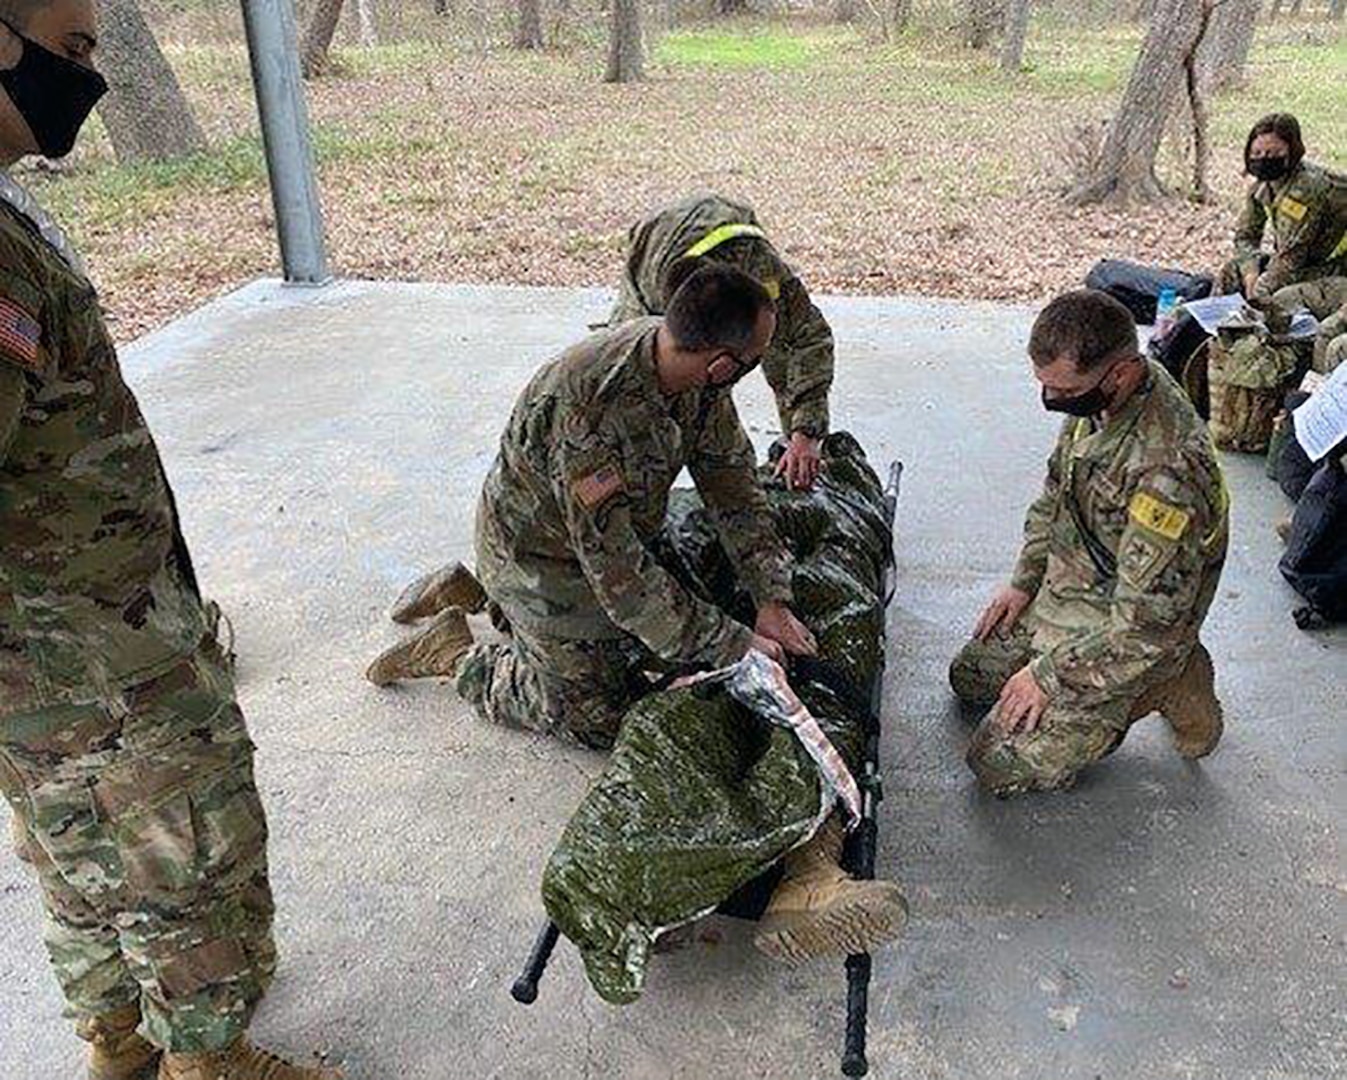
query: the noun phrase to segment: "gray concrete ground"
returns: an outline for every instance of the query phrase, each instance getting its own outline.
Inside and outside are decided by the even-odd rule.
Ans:
[[[270,812],[284,969],[256,1024],[261,1040],[298,1053],[323,1048],[346,1060],[352,1080],[380,1077],[823,1077],[835,1075],[844,1005],[839,964],[782,971],[756,955],[742,932],[656,962],[645,999],[622,1011],[599,1002],[564,942],[532,1010],[513,1004],[507,990],[539,921],[538,872],[600,758],[475,721],[442,684],[379,693],[360,678],[364,663],[397,635],[384,612],[399,588],[418,571],[469,553],[472,505],[513,397],[534,367],[606,310],[600,292],[350,284],[304,293],[258,283],[128,348],[124,363],[162,446],[204,585],[229,611],[239,636],[243,702],[260,749],[260,782]],[[1278,578],[1273,524],[1285,505],[1256,460],[1231,459],[1236,541],[1208,634],[1228,712],[1228,736],[1213,759],[1193,767],[1174,756],[1157,719],[1140,726],[1116,755],[1071,793],[1003,804],[977,795],[960,759],[967,731],[944,684],[945,665],[1014,556],[1023,508],[1036,489],[1055,425],[1038,407],[1021,352],[1030,314],[1022,308],[839,298],[824,303],[841,341],[835,415],[881,462],[897,456],[909,464],[899,524],[900,589],[891,615],[881,870],[908,883],[914,908],[910,936],[877,958],[871,1019],[873,1075],[886,1078],[1297,1078],[1341,1076],[1347,1068],[1344,947],[1347,880],[1341,853],[1347,664],[1344,634],[1302,635],[1289,620],[1294,598]],[[8,851],[0,859],[0,1075],[18,1080],[76,1076],[80,1059],[39,946],[39,899]],[[766,445],[767,395],[757,378],[743,395],[746,419]]]

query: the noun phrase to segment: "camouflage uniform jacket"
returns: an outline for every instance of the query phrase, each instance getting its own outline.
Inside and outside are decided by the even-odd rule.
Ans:
[[[762,281],[778,302],[778,327],[762,367],[775,394],[784,430],[822,437],[829,430],[828,397],[834,373],[834,345],[831,329],[795,273],[783,262],[763,237],[758,244],[726,242],[710,248],[706,256],[720,259]],[[633,318],[663,314],[665,305],[664,283],[671,266],[719,228],[738,225],[760,228],[753,209],[711,193],[690,196],[639,221],[629,232],[626,267],[618,298],[609,320],[610,327]]]
[[[664,523],[670,487],[686,465],[742,578],[757,603],[790,600],[789,558],[778,536],[754,470],[755,456],[728,392],[698,389],[667,396],[657,383],[654,348],[660,321],[646,318],[595,334],[539,370],[518,399],[478,504],[477,570],[485,588],[513,623],[560,638],[599,640],[632,635],[660,656],[673,661],[718,661],[742,656],[751,631],[681,587],[653,558],[646,545]]]
[[[1256,264],[1267,226],[1271,225],[1272,259],[1259,278],[1252,299],[1267,300],[1281,287],[1314,277],[1347,274],[1347,178],[1309,162],[1304,162],[1289,178],[1274,182],[1257,182],[1250,187],[1235,232],[1236,258],[1243,268]]]
[[[1185,659],[1213,597],[1225,556],[1228,528],[1228,502],[1220,466],[1207,429],[1180,388],[1157,363],[1149,362],[1149,380],[1105,423],[1068,417],[1051,458],[1044,490],[1028,511],[1023,549],[1011,584],[1032,595],[1036,656],[1030,669],[1047,694],[1139,694],[1166,664]]]
[[[160,459],[131,392],[124,383],[93,287],[45,240],[28,218],[0,201],[0,716],[57,703],[94,702],[127,685],[160,675],[197,646],[205,631],[203,614]]]

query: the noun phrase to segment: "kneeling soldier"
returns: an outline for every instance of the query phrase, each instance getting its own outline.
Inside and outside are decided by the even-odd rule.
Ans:
[[[1069,786],[1080,770],[1115,750],[1134,721],[1157,710],[1170,722],[1180,754],[1195,759],[1213,751],[1222,733],[1222,712],[1214,691],[1212,662],[1198,635],[1219,581],[1227,545],[1227,498],[1217,457],[1205,427],[1182,391],[1161,368],[1138,355],[1136,329],[1128,310],[1103,293],[1085,290],[1060,295],[1039,315],[1028,345],[1046,409],[1069,414],[1049,463],[1045,488],[1028,512],[1024,545],[1011,583],[998,592],[977,623],[974,638],[954,660],[949,677],[956,693],[965,703],[993,705],[974,734],[966,759],[984,788],[1001,795]]]

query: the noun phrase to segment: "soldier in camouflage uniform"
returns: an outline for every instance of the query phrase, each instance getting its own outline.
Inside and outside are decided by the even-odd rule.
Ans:
[[[1170,721],[1180,753],[1197,758],[1213,750],[1223,729],[1210,658],[1197,636],[1217,587],[1227,544],[1227,502],[1220,468],[1207,431],[1184,394],[1160,366],[1138,356],[1135,325],[1126,309],[1103,293],[1084,290],[1060,296],[1045,309],[1034,326],[1029,346],[1047,409],[1069,413],[1049,463],[1045,488],[1028,512],[1024,545],[1013,578],[982,614],[973,639],[952,663],[950,679],[957,696],[968,704],[993,705],[973,736],[967,761],[985,788],[999,795],[1069,786],[1080,770],[1114,750],[1134,720],[1158,710]]]
[[[419,634],[377,659],[368,676],[381,686],[398,678],[455,674],[459,693],[491,722],[563,735],[595,748],[611,746],[623,714],[648,683],[643,673],[664,665],[719,665],[739,660],[752,645],[779,657],[782,648],[810,653],[813,638],[790,612],[789,562],[754,472],[754,452],[735,411],[728,386],[756,363],[771,337],[774,306],[758,282],[730,268],[685,266],[678,281],[687,281],[668,317],[631,320],[589,338],[540,370],[518,400],[479,502],[476,531],[477,576],[509,637],[504,644],[471,645],[462,607],[449,607]],[[658,565],[646,546],[663,524],[671,486],[684,465],[689,469],[760,612],[756,629],[737,623],[715,606],[690,594]]]
[[[93,290],[61,230],[9,176],[0,171],[0,787],[13,812],[18,854],[34,868],[46,903],[46,947],[78,1033],[91,1043],[89,1076],[101,1080],[316,1080],[333,1072],[292,1067],[250,1046],[243,1035],[275,968],[264,815],[253,780],[253,748],[236,701],[230,671],[208,624],[159,456],[122,375]],[[64,154],[105,85],[91,64],[97,29],[89,0],[0,0],[0,166],[31,153]]]
[[[1325,375],[1332,374],[1347,358],[1347,300],[1339,310],[1321,322],[1314,346],[1313,370]]]
[[[829,426],[828,397],[833,378],[834,348],[832,332],[798,277],[773,249],[752,208],[714,193],[692,195],[649,215],[630,229],[624,274],[608,325],[663,313],[670,294],[667,277],[674,266],[688,259],[730,265],[760,280],[777,303],[778,329],[762,366],[777,401],[781,429],[790,441],[778,467],[792,488],[809,489],[818,473],[820,443]]]
[[[1312,306],[1287,288],[1327,277],[1347,278],[1347,178],[1304,160],[1305,149],[1297,120],[1288,114],[1271,114],[1255,124],[1248,137],[1245,150],[1246,171],[1256,179],[1249,190],[1235,233],[1235,257],[1223,267],[1218,278],[1221,293],[1241,292],[1259,306],[1270,306],[1276,296],[1277,307]],[[1271,231],[1271,255],[1262,252],[1265,234]]]

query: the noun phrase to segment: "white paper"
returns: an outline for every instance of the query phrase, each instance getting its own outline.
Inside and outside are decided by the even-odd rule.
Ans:
[[[1347,364],[1342,364],[1308,400],[1293,412],[1296,439],[1311,460],[1317,463],[1347,436]]]
[[[1261,332],[1266,333],[1262,314],[1248,305],[1244,298],[1237,293],[1185,302],[1182,307],[1196,319],[1206,333],[1213,335],[1222,327],[1256,328]],[[1287,333],[1273,336],[1273,341],[1301,340],[1314,337],[1318,328],[1318,320],[1307,310],[1302,309],[1293,314],[1290,327]]]

